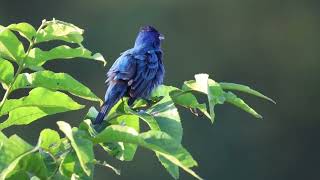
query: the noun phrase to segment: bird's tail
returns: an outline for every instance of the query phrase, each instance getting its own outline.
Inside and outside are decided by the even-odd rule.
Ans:
[[[110,110],[119,100],[119,99],[123,97],[125,93],[127,88],[126,84],[112,84],[114,85],[110,85],[107,91],[105,99],[106,99],[104,104],[102,105],[101,109],[96,118],[93,124],[101,124],[104,119],[104,117],[108,114]]]
[[[110,106],[108,104],[104,103],[102,107],[101,108],[101,109],[96,118],[93,124],[100,124],[104,119],[104,118],[109,111],[110,107],[109,109]]]

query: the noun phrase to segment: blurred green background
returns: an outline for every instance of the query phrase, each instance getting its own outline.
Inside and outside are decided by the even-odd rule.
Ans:
[[[194,73],[207,72],[215,80],[246,84],[264,93],[277,101],[277,106],[263,100],[241,94],[254,108],[264,116],[264,120],[256,120],[251,116],[229,105],[219,106],[217,110],[217,121],[212,125],[207,119],[194,117],[188,111],[182,110],[181,115],[183,119],[184,135],[183,144],[193,155],[200,165],[195,169],[204,179],[235,180],[283,180],[320,179],[320,146],[319,142],[320,130],[318,95],[320,88],[320,50],[320,0],[222,0],[199,1],[193,0],[161,0],[157,1],[145,0],[73,0],[37,1],[1,0],[0,9],[0,24],[6,25],[23,21],[39,26],[42,20],[55,18],[76,24],[85,30],[85,46],[89,49],[102,53],[109,62],[106,68],[97,63],[85,61],[57,61],[48,63],[46,67],[50,68],[56,72],[66,71],[93,89],[99,96],[104,97],[104,89],[105,72],[121,52],[132,46],[139,27],[148,24],[156,26],[166,37],[163,47],[165,53],[164,60],[166,71],[165,83],[169,85],[181,86],[184,80],[193,79]],[[139,149],[133,162],[125,163],[112,159],[99,149],[97,151],[99,159],[104,159],[122,170],[122,175],[118,176],[105,167],[96,167],[95,180],[112,179],[116,180],[133,179],[170,179],[169,174],[165,171],[152,153],[143,149]],[[85,113],[86,109],[80,112],[73,112],[52,116],[36,122],[29,126],[12,127],[6,130],[6,134],[16,133],[35,144],[41,128],[57,128],[56,120],[64,120],[74,125],[78,124],[80,119]],[[182,171],[181,180],[194,179]],[[17,97],[25,92],[21,92],[12,97]]]

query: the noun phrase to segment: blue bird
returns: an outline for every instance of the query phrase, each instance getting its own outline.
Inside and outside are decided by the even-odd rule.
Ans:
[[[157,31],[153,26],[145,26],[141,28],[135,41],[134,47],[122,53],[120,57],[116,60],[110,69],[107,73],[107,78],[106,82],[108,86],[105,96],[105,101],[93,124],[100,124],[113,106],[123,97],[129,97],[128,101],[128,105],[132,105],[136,99],[141,98],[145,99],[149,98],[151,91],[163,82],[164,74],[165,72],[162,57],[163,53],[161,49],[161,42],[165,37]]]

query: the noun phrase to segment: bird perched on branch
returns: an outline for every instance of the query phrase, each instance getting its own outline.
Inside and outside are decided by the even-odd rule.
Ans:
[[[132,105],[136,99],[141,98],[147,99],[154,88],[163,83],[165,69],[162,60],[161,42],[165,37],[157,31],[153,26],[145,26],[141,28],[135,41],[134,47],[122,53],[120,57],[116,60],[110,69],[107,73],[107,78],[106,82],[108,86],[105,96],[105,101],[93,124],[100,124],[113,106],[123,97],[129,97],[128,101],[128,105]]]

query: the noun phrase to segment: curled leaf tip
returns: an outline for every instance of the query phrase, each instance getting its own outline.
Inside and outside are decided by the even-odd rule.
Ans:
[[[101,53],[96,53],[91,57],[95,60],[97,60],[103,62],[103,66],[104,66],[108,63],[107,62]]]
[[[270,101],[274,104],[277,104],[276,101],[270,98],[266,99]]]
[[[259,113],[258,115],[257,113],[256,118],[261,119],[263,119],[263,115],[262,117]]]

